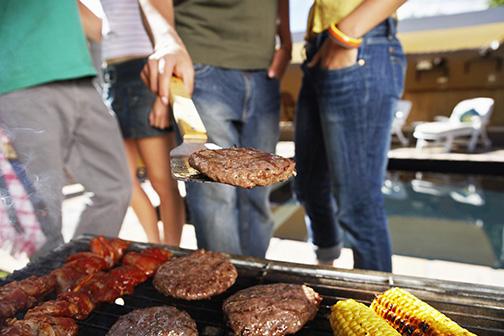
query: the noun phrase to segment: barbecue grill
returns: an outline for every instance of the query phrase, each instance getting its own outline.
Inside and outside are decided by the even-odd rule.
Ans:
[[[352,298],[369,305],[375,295],[393,286],[404,288],[444,313],[465,328],[481,336],[504,336],[504,288],[485,286],[396,275],[385,273],[354,270],[343,270],[325,267],[273,261],[248,257],[233,256],[231,260],[239,272],[238,280],[227,292],[209,300],[195,301],[184,301],[166,297],[154,289],[151,279],[137,287],[132,295],[125,296],[115,303],[99,305],[87,319],[79,322],[79,335],[104,335],[120,316],[138,308],[163,305],[173,305],[188,312],[198,325],[199,334],[205,336],[227,336],[232,334],[225,322],[221,308],[224,299],[237,291],[254,285],[281,282],[305,284],[311,287],[324,297],[321,306],[315,319],[307,324],[297,335],[333,335],[327,318],[331,305],[342,299]],[[4,283],[13,280],[20,280],[31,275],[42,275],[63,264],[66,258],[73,253],[88,250],[92,236],[86,235],[73,240],[57,249],[45,257],[12,274]],[[154,245],[144,243],[131,243],[129,250],[141,250]],[[184,255],[192,251],[168,247],[177,256]]]

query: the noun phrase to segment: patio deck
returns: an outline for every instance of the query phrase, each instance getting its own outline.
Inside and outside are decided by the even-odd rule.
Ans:
[[[488,150],[480,150],[470,153],[461,149],[447,153],[442,152],[442,147],[431,147],[418,150],[414,147],[393,147],[389,152],[389,170],[426,171],[477,174],[504,175],[504,148],[495,148]]]

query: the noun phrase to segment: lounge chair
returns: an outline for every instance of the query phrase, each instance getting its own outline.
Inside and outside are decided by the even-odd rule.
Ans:
[[[428,145],[430,141],[439,144],[444,144],[444,152],[450,152],[455,138],[459,138],[468,139],[467,147],[470,152],[474,151],[478,143],[480,136],[484,147],[490,147],[491,143],[487,135],[486,128],[493,110],[494,100],[490,98],[475,98],[473,99],[463,100],[456,105],[449,118],[443,117],[437,117],[435,122],[423,123],[415,127],[413,135],[417,140],[416,147],[420,149]]]
[[[402,129],[409,115],[412,106],[412,102],[407,100],[399,100],[392,124],[391,130],[391,134],[397,136],[399,141],[403,146],[407,146],[409,142],[403,133]]]

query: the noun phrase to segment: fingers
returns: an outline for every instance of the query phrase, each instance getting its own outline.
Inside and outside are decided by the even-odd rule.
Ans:
[[[162,101],[156,114],[156,127],[163,129],[167,127],[168,125],[168,108]]]
[[[273,60],[272,64],[268,71],[268,76],[271,78],[275,78],[280,80],[283,76],[290,62],[291,56],[291,48],[285,49],[281,48],[276,51]]]
[[[273,56],[273,58],[270,66],[268,69],[268,77],[271,78],[276,78],[278,72],[279,56],[279,50],[276,50]]]
[[[159,76],[158,82],[159,88],[158,95],[160,98],[162,103],[167,107],[169,103],[169,92],[170,80],[172,76],[173,72],[174,64],[170,61],[164,58],[159,59],[159,70],[158,68]]]
[[[150,112],[148,117],[149,123],[150,126],[155,127],[155,115],[154,108],[152,108],[151,112]]]
[[[169,120],[168,107],[163,104],[160,97],[157,97],[152,107],[151,113],[149,115],[149,124],[153,127],[163,129],[169,126]]]
[[[321,58],[321,53],[320,51],[316,53],[312,59],[308,64],[308,67],[311,68],[317,65],[319,62]]]
[[[182,69],[182,73],[181,76],[184,83],[184,85],[190,96],[191,95],[192,95],[194,87],[194,70],[192,64],[189,64],[191,65],[183,68],[185,69]]]
[[[156,94],[158,93],[158,60],[154,59],[149,59],[146,66],[148,67],[148,83],[146,83],[151,91]]]
[[[149,86],[149,67],[147,63],[142,69],[142,70],[140,74],[141,79],[148,88]]]

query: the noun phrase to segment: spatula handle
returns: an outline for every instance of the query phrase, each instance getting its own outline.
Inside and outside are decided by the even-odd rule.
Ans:
[[[205,127],[188,92],[187,91],[182,80],[176,77],[172,77],[170,83],[170,103],[172,107],[175,121],[177,124],[184,141],[191,142],[207,142],[207,132]]]

